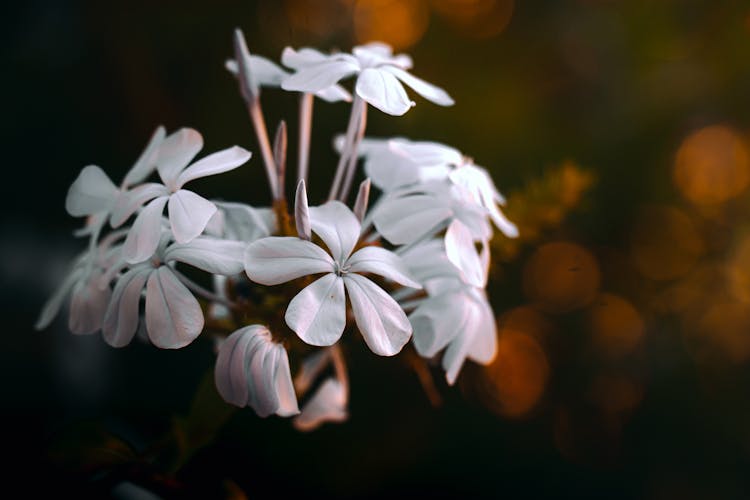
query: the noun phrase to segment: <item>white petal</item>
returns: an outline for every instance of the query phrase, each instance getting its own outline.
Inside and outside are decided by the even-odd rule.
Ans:
[[[281,60],[284,65],[290,68],[295,69],[323,62],[328,61],[331,57],[315,49],[309,48],[303,48],[296,50],[290,47],[285,47],[282,53]]]
[[[306,287],[295,296],[289,304],[285,316],[286,323],[304,342],[317,346],[326,346],[334,344],[342,335],[346,321],[345,295],[342,279],[331,272],[325,275]]]
[[[488,364],[494,360],[497,349],[497,336],[495,318],[490,305],[484,297],[480,299],[475,299],[475,334],[469,345],[467,356],[474,361],[485,364]]]
[[[444,294],[424,300],[416,310],[409,315],[409,319],[413,327],[413,342],[418,353],[424,357],[431,357],[435,355],[456,337],[462,334],[462,328],[465,322],[467,298],[462,294]]]
[[[452,106],[455,102],[446,91],[421,79],[414,76],[402,69],[392,66],[385,66],[381,69],[392,74],[419,94],[431,102],[444,106]]]
[[[36,322],[34,328],[37,330],[41,330],[47,327],[57,315],[69,293],[81,278],[83,274],[83,270],[77,262],[76,264],[53,294],[47,301],[43,307],[39,317]]]
[[[113,347],[122,347],[130,343],[136,332],[140,317],[139,312],[139,305],[142,292],[147,279],[152,270],[140,267],[129,270],[119,279],[112,293],[111,299],[105,315],[102,330],[104,340]]]
[[[339,201],[330,201],[322,205],[309,208],[312,230],[320,237],[327,246],[336,261],[342,264],[351,253],[359,238],[361,227],[356,217],[348,207]]]
[[[456,149],[437,142],[423,141],[409,141],[402,139],[392,139],[389,143],[390,150],[397,154],[405,156],[417,164],[421,166],[456,165],[463,162],[463,155]]]
[[[405,286],[417,289],[421,289],[423,286],[412,277],[407,267],[400,257],[394,253],[385,249],[378,247],[370,246],[362,248],[353,254],[346,263],[349,265],[349,272],[355,273],[363,273],[367,272],[379,275]]]
[[[274,379],[274,388],[277,398],[277,407],[274,412],[279,416],[286,417],[298,414],[299,410],[292,380],[287,351],[281,344],[275,344],[273,348],[278,352],[278,360],[275,368]]]
[[[110,222],[113,228],[116,228],[123,224],[133,213],[145,203],[159,196],[165,196],[169,194],[165,186],[158,183],[147,183],[138,186],[129,191],[121,192],[118,196],[112,212]]]
[[[293,420],[293,424],[297,430],[305,432],[314,430],[322,424],[326,422],[343,422],[348,418],[347,407],[347,392],[344,386],[338,381],[332,378],[329,378],[324,381],[316,392],[304,406],[299,416]]]
[[[412,332],[412,328],[404,312],[395,300],[373,282],[366,278],[356,274],[348,274],[343,277],[357,325],[370,349],[378,355],[389,356],[397,354],[408,341]]]
[[[157,248],[161,237],[162,227],[162,214],[165,206],[168,200],[168,196],[161,196],[151,201],[139,214],[129,232],[123,246],[122,253],[124,259],[129,263],[136,263],[144,261],[153,255]]]
[[[118,189],[99,166],[88,166],[83,168],[76,179],[70,187],[67,194],[65,206],[68,213],[75,217],[85,216],[108,210],[114,202]]]
[[[240,273],[244,270],[243,260],[246,244],[242,242],[206,237],[198,237],[186,244],[174,243],[165,250],[164,261],[179,261],[198,268],[210,273],[229,276]]]
[[[469,230],[463,223],[458,220],[453,220],[449,226],[445,235],[445,246],[447,257],[461,272],[463,278],[466,283],[474,286],[484,288],[487,278],[482,260],[476,249],[473,238]]]
[[[294,74],[284,80],[281,85],[283,89],[291,91],[312,92],[317,92],[328,88],[335,84],[340,80],[349,76],[357,72],[360,69],[357,63],[347,58],[340,57],[334,60],[325,61],[317,64],[306,66],[300,69]]]
[[[411,273],[419,282],[423,283],[438,278],[460,278],[460,271],[451,263],[446,254],[444,242],[440,239],[435,238],[409,248],[404,252],[399,254]]]
[[[452,214],[450,207],[446,205],[446,201],[436,196],[420,195],[412,195],[385,201],[374,214],[373,221],[379,232],[391,243],[398,245],[411,243],[426,235],[431,231],[436,231],[439,224],[449,218]]]
[[[192,180],[233,170],[248,161],[251,156],[250,152],[238,146],[233,147],[214,153],[199,160],[191,165],[179,174],[176,183],[178,189],[188,182]]]
[[[311,239],[311,231],[308,200],[304,180],[300,180],[297,187],[295,198],[295,225],[300,239],[309,240]]]
[[[187,243],[202,233],[211,218],[217,210],[216,205],[193,192],[188,190],[180,189],[169,197],[169,218],[171,226],[175,239],[179,243]]]
[[[216,201],[215,203],[224,216],[222,235],[226,238],[247,242],[251,242],[261,238],[269,236],[276,231],[275,223],[276,224],[274,212],[267,208],[256,208],[240,203],[232,203]]]
[[[258,335],[271,335],[265,327],[258,325],[250,325],[234,332],[220,344],[215,369],[215,383],[219,393],[225,401],[236,406],[243,407],[248,404],[248,383],[247,374],[249,361],[247,354],[252,344],[258,341]]]
[[[325,272],[333,272],[335,269],[333,260],[322,248],[310,242],[293,237],[268,237],[257,240],[249,245],[245,251],[244,258],[245,271],[251,280],[264,285],[274,285],[286,282],[304,276]]]
[[[250,55],[250,70],[253,76],[254,84],[261,86],[279,87],[281,83],[289,74],[276,64],[266,58],[260,56]]]
[[[183,128],[170,135],[164,140],[159,148],[157,159],[157,169],[160,177],[166,186],[171,189],[175,189],[174,185],[181,171],[184,169],[203,147],[203,140],[201,134],[193,129],[187,128]]]
[[[365,101],[386,113],[397,116],[405,114],[414,104],[408,97],[402,85],[395,76],[378,68],[367,68],[360,73],[357,79],[356,87],[356,91]]]
[[[350,93],[345,89],[341,86],[337,84],[327,88],[315,92],[315,96],[320,98],[327,102],[337,102],[341,101],[350,102],[352,101],[352,97]]]
[[[402,157],[385,148],[382,150],[373,152],[369,154],[364,164],[364,170],[367,176],[372,179],[372,182],[382,190],[388,192],[402,186],[408,185],[417,182],[420,178],[420,172],[418,167],[411,159]]]
[[[148,144],[136,162],[123,179],[122,186],[126,188],[134,184],[140,183],[148,177],[155,169],[159,147],[165,138],[166,132],[163,126],[159,126],[152,135]]]
[[[147,285],[145,315],[149,338],[155,346],[161,348],[174,349],[183,347],[189,344],[201,333],[204,323],[204,319],[199,303],[188,289],[182,284],[168,267],[162,266],[150,275]]]
[[[77,334],[91,334],[101,329],[108,306],[111,298],[112,292],[110,288],[100,289],[98,282],[102,274],[101,271],[94,271],[86,281],[79,282],[72,292],[71,300],[69,322],[69,328],[72,333]]]

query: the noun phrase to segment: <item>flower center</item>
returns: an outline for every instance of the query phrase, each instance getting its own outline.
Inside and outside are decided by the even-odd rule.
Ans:
[[[342,265],[337,262],[336,261],[334,271],[337,276],[341,277],[349,272],[350,268],[350,265],[346,263]]]

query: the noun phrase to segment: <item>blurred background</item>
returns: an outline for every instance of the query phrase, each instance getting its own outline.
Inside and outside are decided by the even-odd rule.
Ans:
[[[13,464],[5,485],[22,485],[30,494],[55,490],[125,498],[135,484],[163,496],[266,498],[291,495],[480,497],[605,496],[611,498],[743,498],[750,492],[750,96],[750,5],[744,0],[644,0],[423,0],[143,1],[115,2],[31,0],[4,7],[3,23],[4,167],[0,270],[6,323],[0,338],[4,451]],[[258,419],[252,411],[201,413],[190,409],[196,393],[211,399],[212,345],[201,340],[175,353],[136,343],[116,351],[97,335],[78,337],[67,332],[65,314],[43,333],[31,329],[37,313],[84,242],[70,236],[79,223],[64,212],[65,191],[84,165],[97,164],[116,180],[131,166],[156,125],[195,127],[203,133],[207,152],[237,144],[258,151],[235,81],[224,69],[234,27],[243,28],[252,52],[277,60],[285,45],[348,50],[355,44],[381,39],[414,56],[414,74],[447,89],[456,100],[454,108],[437,107],[415,96],[418,105],[401,119],[370,110],[367,134],[439,141],[457,147],[487,168],[508,200],[506,212],[519,226],[522,237],[511,242],[496,234],[490,296],[498,322],[499,357],[488,367],[466,365],[456,386],[449,389],[435,370],[435,389],[427,392],[406,357],[379,359],[354,342],[350,347],[352,388],[349,422],[300,435],[282,418]],[[335,161],[330,138],[345,129],[348,106],[317,103],[313,135],[311,201],[324,197]],[[260,205],[269,203],[258,155],[244,168],[194,184],[201,194]],[[262,102],[271,129],[284,117],[296,132],[296,98],[280,91],[266,90]],[[176,429],[185,431],[190,455],[167,466],[149,452]]]

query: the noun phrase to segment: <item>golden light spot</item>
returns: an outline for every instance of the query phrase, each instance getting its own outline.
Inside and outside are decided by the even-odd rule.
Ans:
[[[734,302],[725,302],[710,305],[698,322],[697,326],[698,342],[702,345],[704,353],[699,351],[698,355],[705,355],[710,357],[712,353],[704,350],[712,347],[718,349],[723,356],[732,361],[738,363],[750,359],[750,307],[745,304]]]
[[[684,275],[692,269],[698,258],[703,252],[703,244],[692,220],[683,212],[673,207],[665,206],[646,206],[641,209],[631,235],[631,258],[636,269],[643,275],[654,280],[670,280]]]
[[[483,369],[482,394],[485,403],[492,409],[502,415],[517,418],[524,415],[534,408],[544,392],[549,374],[549,367],[546,355],[536,339],[523,332],[502,328],[499,333],[497,355],[494,361]]]
[[[429,21],[429,10],[426,0],[358,0],[355,5],[354,16],[355,35],[358,43],[364,43],[372,41],[382,41],[388,43],[396,50],[407,48],[413,45],[421,39],[427,29]]]
[[[610,415],[621,415],[631,413],[640,403],[643,397],[643,388],[633,381],[622,375],[600,375],[594,381],[591,387],[590,396],[595,404],[603,411]]]
[[[589,251],[578,245],[567,242],[553,242],[539,247],[529,259],[524,267],[523,276],[524,293],[541,309],[547,312],[558,313],[568,312],[586,306],[594,299],[600,283],[600,273],[597,261]]]
[[[481,39],[495,36],[501,33],[508,25],[512,17],[514,5],[514,0],[432,0],[433,9],[463,35],[468,37]]]
[[[623,298],[609,293],[601,293],[588,310],[588,318],[592,335],[592,341],[595,348],[604,355],[613,358],[619,358],[632,352],[639,344],[644,334],[645,328],[642,317],[632,304]]]
[[[728,264],[727,273],[731,291],[734,298],[745,303],[750,303],[750,237],[746,237],[740,241],[733,251]]]
[[[284,0],[283,5],[286,16],[292,29],[311,34],[318,38],[324,38],[339,34],[351,25],[351,0],[333,0],[325,2],[311,2],[307,0]]]
[[[688,136],[679,147],[676,157],[673,172],[674,182],[681,193],[690,201],[698,205],[714,205],[723,203],[743,192],[750,182],[750,154],[746,143],[738,133],[729,127],[716,125],[704,128]]]

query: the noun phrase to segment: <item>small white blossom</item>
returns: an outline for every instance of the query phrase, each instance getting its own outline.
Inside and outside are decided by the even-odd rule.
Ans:
[[[324,423],[329,422],[339,423],[347,420],[348,416],[347,406],[348,404],[348,392],[345,386],[339,381],[329,376],[320,386],[310,399],[303,407],[301,413],[293,420],[293,424],[296,429],[300,431],[307,432],[314,430]]]
[[[454,104],[453,100],[445,91],[414,76],[406,71],[412,67],[412,60],[406,55],[393,55],[390,47],[381,43],[371,43],[366,45],[354,47],[352,54],[339,54],[325,55],[310,49],[303,49],[295,53],[293,58],[287,55],[285,64],[289,65],[290,60],[298,69],[296,73],[283,81],[281,85],[283,89],[307,92],[316,92],[330,87],[343,79],[356,74],[358,78],[354,90],[362,99],[386,113],[399,116],[407,112],[414,104],[408,97],[402,83],[408,86],[427,99],[437,104],[448,106]]]
[[[374,273],[408,287],[421,288],[420,284],[413,280],[396,254],[379,247],[365,247],[352,253],[360,234],[360,223],[348,207],[336,201],[309,209],[312,230],[324,241],[332,256],[319,246],[309,241],[294,237],[271,237],[258,240],[249,245],[245,254],[245,270],[253,281],[266,285],[275,285],[308,275],[324,273],[324,275],[298,293],[289,304],[285,317],[287,324],[306,343],[318,346],[327,346],[336,343],[344,331],[346,320],[346,305],[344,287],[347,290],[357,325],[370,349],[377,354],[389,356],[398,353],[411,336],[411,328],[402,309],[385,291],[360,273]]]
[[[291,376],[287,352],[282,345],[274,342],[268,329],[260,325],[250,325],[234,332],[220,345],[215,368],[215,381],[217,389],[225,401],[239,407],[251,406],[259,416],[264,417],[274,414],[281,416],[291,416],[299,413],[298,407]]]

